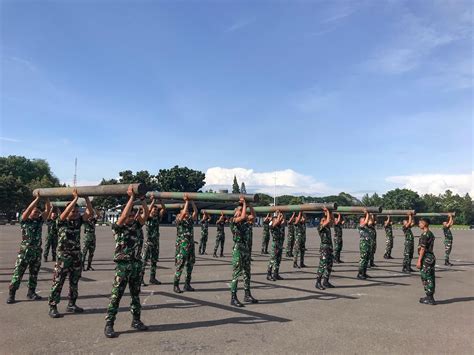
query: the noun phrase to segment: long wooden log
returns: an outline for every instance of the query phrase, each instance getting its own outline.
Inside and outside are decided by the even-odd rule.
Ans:
[[[105,185],[89,186],[67,187],[43,188],[35,189],[32,194],[36,197],[39,191],[41,197],[71,197],[75,188],[80,196],[117,196],[126,195],[130,184],[114,184],[116,185]],[[133,190],[136,195],[144,195],[146,192],[146,185],[139,183],[131,184],[133,186]]]
[[[254,194],[243,194],[213,193],[184,192],[167,192],[151,191],[146,194],[148,198],[155,197],[155,199],[170,200],[183,200],[185,194],[187,194],[190,200],[199,201],[211,201],[215,202],[220,201],[224,202],[235,201],[239,201],[242,195],[247,202],[258,202],[258,195]]]

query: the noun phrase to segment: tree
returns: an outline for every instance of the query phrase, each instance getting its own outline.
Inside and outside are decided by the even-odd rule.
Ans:
[[[232,188],[232,193],[236,194],[240,193],[239,185],[237,179],[235,175],[234,176]]]
[[[383,207],[386,209],[409,209],[422,210],[423,203],[418,193],[408,189],[398,189],[388,191],[382,198],[383,202]]]
[[[245,194],[247,193],[245,183],[243,182],[241,183],[240,192],[241,194]]]
[[[126,203],[127,197],[123,196],[118,197],[116,196],[98,196],[93,199],[93,206],[100,209],[109,209],[117,207],[119,205]],[[107,180],[103,178],[99,185],[112,185],[120,183],[115,179],[111,179]]]
[[[198,192],[205,184],[205,173],[185,167],[174,166],[172,169],[160,169],[158,174],[156,177],[156,183],[159,191],[182,192]]]
[[[259,201],[254,205],[259,206],[268,206],[273,203],[273,197],[272,197],[269,195],[261,193],[257,193],[256,196],[257,194]]]
[[[375,193],[371,196],[368,195],[368,193],[364,195],[362,199],[362,204],[365,206],[381,206],[383,205],[383,201],[381,197],[376,193]]]

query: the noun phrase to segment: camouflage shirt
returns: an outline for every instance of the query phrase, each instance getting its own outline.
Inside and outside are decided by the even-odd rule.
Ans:
[[[318,232],[321,240],[321,246],[332,246],[331,231],[330,227],[328,226],[323,227],[321,224],[318,228]]]
[[[81,228],[83,220],[81,216],[74,220],[70,220],[66,219],[64,220],[58,219],[58,241],[57,252],[60,257],[62,256],[79,255],[81,251],[80,234]]]
[[[419,246],[424,248],[427,254],[428,253],[433,253],[434,244],[435,238],[434,234],[430,231],[428,231],[422,233],[419,239]]]
[[[96,224],[97,220],[95,217],[91,217],[89,220],[84,222],[84,234],[87,235],[95,235]]]
[[[370,238],[370,232],[368,227],[366,226],[363,227],[359,225],[358,228],[359,233],[360,235],[360,239],[363,240],[369,240]]]
[[[334,227],[334,233],[336,238],[341,238],[343,233],[342,229],[342,225],[340,224],[335,224]]]
[[[193,230],[194,222],[192,216],[187,216],[189,217],[179,220],[176,221],[177,225],[177,233],[178,237],[190,239],[193,238]]]
[[[406,227],[404,225],[402,229],[405,235],[405,239],[408,241],[414,241],[414,236],[411,227]]]
[[[30,219],[22,220],[20,224],[22,232],[22,240],[20,245],[21,249],[32,248],[40,248],[42,244],[42,226],[44,222],[43,218],[41,217],[35,219]]]
[[[294,237],[295,233],[295,226],[292,222],[291,224],[288,224],[288,235]]]
[[[269,236],[270,232],[270,225],[269,227],[270,221],[264,221],[263,224],[263,234],[267,236]]]
[[[48,219],[46,223],[48,228],[48,235],[53,237],[58,235],[58,224],[57,226],[58,217],[54,219]]]
[[[148,242],[154,242],[158,240],[160,235],[160,229],[159,231],[160,223],[160,216],[156,216],[152,217],[150,216],[146,222],[146,226],[148,239]]]
[[[285,230],[280,227],[282,226],[273,227],[275,226],[270,226],[272,234],[273,239],[279,240],[280,239],[285,235],[282,232]]]
[[[203,222],[201,222],[201,231],[205,233],[209,232],[208,231],[209,221],[207,219]]]
[[[113,224],[112,229],[114,234],[115,242],[114,262],[127,261],[136,261],[141,260],[141,247],[143,244],[143,234],[139,232],[142,228],[141,224],[137,221],[133,221],[130,225],[126,224],[122,225]]]
[[[301,239],[303,237],[304,233],[304,228],[303,224],[299,223],[295,225],[295,234],[296,238]]]
[[[453,236],[450,228],[448,227],[443,226],[443,232],[446,239],[451,240],[453,239]]]
[[[393,238],[393,232],[392,225],[390,224],[386,226],[384,226],[384,229],[387,237],[391,238],[392,236]]]
[[[222,235],[224,234],[224,230],[225,222],[218,222],[220,223],[216,223],[217,235]]]
[[[247,240],[248,232],[248,223],[244,221],[236,223],[237,222],[231,222],[230,227],[231,230],[233,235],[233,239],[234,243],[240,243],[245,244]]]

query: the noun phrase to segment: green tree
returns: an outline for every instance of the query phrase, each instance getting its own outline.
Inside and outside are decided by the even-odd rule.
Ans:
[[[240,193],[239,185],[237,179],[235,175],[234,176],[232,188],[232,193],[236,194]]]
[[[257,193],[256,195],[258,196],[259,202],[256,203],[256,206],[268,206],[273,203],[273,197],[272,197],[269,195],[261,193]]]
[[[160,169],[158,174],[156,177],[156,183],[159,191],[184,192],[198,192],[205,184],[205,173],[185,167],[174,166],[172,169]]]
[[[245,194],[247,193],[246,188],[246,186],[244,182],[242,182],[241,185],[240,189],[240,193]]]
[[[126,203],[127,197],[123,196],[118,197],[116,196],[99,196],[94,198],[92,203],[95,208],[102,209],[109,209],[114,208],[125,203]],[[117,184],[120,182],[119,181],[115,179],[111,179],[107,180],[103,178],[99,185],[112,185]]]
[[[398,189],[391,190],[384,194],[382,198],[383,202],[383,207],[387,209],[411,209],[420,210],[423,205],[422,199],[420,197],[417,193],[411,190],[407,189]]]

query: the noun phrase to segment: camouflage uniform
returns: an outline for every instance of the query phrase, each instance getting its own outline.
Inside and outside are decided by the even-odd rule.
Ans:
[[[411,267],[411,262],[413,257],[414,251],[414,237],[412,232],[411,227],[406,228],[405,225],[402,229],[405,235],[404,252],[403,269],[405,270],[406,269],[410,271]]]
[[[262,248],[261,250],[262,254],[268,254],[268,249],[270,238],[270,225],[269,227],[270,221],[264,221],[263,224],[263,233],[262,244]]]
[[[358,229],[360,237],[359,247],[360,251],[359,272],[360,275],[366,275],[367,268],[369,263],[370,253],[370,232],[368,227],[366,226],[363,227],[359,226]]]
[[[176,251],[175,261],[176,269],[174,280],[174,285],[178,287],[180,278],[184,268],[186,265],[186,278],[185,283],[190,285],[194,263],[195,265],[195,251],[193,231],[193,226],[194,222],[191,216],[188,216],[187,218],[177,221],[177,228]]]
[[[87,254],[89,252],[88,259],[88,270],[91,266],[94,254],[96,247],[96,239],[95,228],[97,219],[93,217],[88,220],[88,221],[84,222],[84,242],[82,254],[83,254],[83,266],[85,269],[85,262]]]
[[[377,245],[377,236],[376,225],[373,225],[368,227],[370,231],[370,243],[369,262],[369,267],[374,266],[374,261]]]
[[[425,249],[425,253],[422,259],[422,264],[420,272],[421,278],[424,288],[425,292],[427,296],[433,296],[435,292],[435,269],[436,259],[433,250],[435,237],[431,231],[427,231],[422,234],[419,239],[419,247],[423,247]]]
[[[48,219],[46,223],[48,228],[46,242],[45,240],[45,245],[44,252],[43,256],[46,262],[49,252],[51,248],[52,260],[56,262],[56,256],[57,250],[56,252],[58,241],[58,227],[57,225],[58,217],[54,218],[56,219]]]
[[[293,223],[289,223],[291,224],[288,224],[288,235],[287,242],[286,253],[287,257],[293,257],[293,250],[295,242],[295,226]]]
[[[146,241],[144,244],[144,248],[142,254],[142,278],[144,276],[148,260],[150,260],[151,264],[150,269],[150,279],[156,279],[156,274],[157,264],[159,257],[160,220],[161,217],[159,216],[149,217],[146,223],[147,235],[148,236]]]
[[[295,251],[293,259],[295,265],[296,263],[297,265],[298,257],[299,255],[300,257],[300,264],[304,264],[305,246],[305,225],[301,223],[297,223],[299,224],[295,224]]]
[[[130,309],[134,318],[140,319],[141,306],[139,297],[140,291],[142,262],[141,259],[141,247],[143,244],[143,236],[139,231],[143,228],[138,221],[134,221],[129,225],[121,225],[113,224],[112,229],[114,233],[115,243],[114,261],[116,265],[115,272],[115,276],[111,293],[110,302],[107,309],[106,321],[114,322],[118,311],[120,302],[128,282],[131,300]]]
[[[384,226],[384,228],[386,236],[386,244],[385,255],[383,255],[387,258],[390,258],[393,247],[393,233],[392,224],[390,223],[386,226]]]
[[[22,239],[13,274],[9,288],[11,291],[15,291],[19,288],[23,275],[27,268],[29,268],[29,275],[28,288],[33,291],[36,289],[39,270],[40,270],[42,249],[41,250],[42,240],[42,226],[44,222],[42,217],[35,219],[27,219],[21,221]]]
[[[333,265],[333,246],[331,236],[331,230],[329,226],[323,227],[321,224],[318,228],[318,232],[321,240],[320,247],[320,259],[319,266],[317,272],[317,278],[323,278],[328,279],[331,273]]]
[[[246,242],[247,240],[248,250],[251,258],[252,253],[253,241],[253,224],[249,222],[247,222],[247,229],[246,227],[247,233],[247,235]]]
[[[220,252],[221,256],[223,255],[225,239],[225,222],[220,222],[216,224],[217,233],[216,238],[216,242],[214,250],[214,255],[217,255],[217,251],[220,244]]]
[[[279,226],[275,227],[271,226],[272,238],[272,246],[270,260],[268,266],[268,271],[274,274],[278,275],[281,261],[284,242],[284,226]]]
[[[340,224],[334,224],[334,258],[336,261],[340,261],[340,257],[343,245],[343,235],[342,224],[338,223]]]
[[[249,227],[251,228],[247,222],[243,221],[238,223],[231,222],[231,230],[233,234],[233,238],[234,244],[232,252],[232,260],[233,274],[230,288],[232,294],[237,292],[238,279],[241,275],[243,278],[245,290],[250,290],[251,268],[251,264],[248,240],[249,232]]]
[[[445,260],[448,264],[449,262],[450,255],[451,253],[453,240],[453,236],[450,228],[445,227],[443,226],[444,239],[445,253]]]
[[[203,222],[201,222],[201,236],[199,248],[199,254],[203,255],[204,254],[205,254],[208,238],[208,230],[209,222],[207,219]]]
[[[57,252],[58,257],[55,268],[49,301],[49,306],[56,306],[60,301],[60,297],[63,285],[67,276],[69,279],[69,296],[70,304],[75,304],[78,294],[78,284],[82,271],[82,261],[81,252],[80,233],[83,222],[82,216],[74,220],[58,220],[58,235],[59,235]]]

